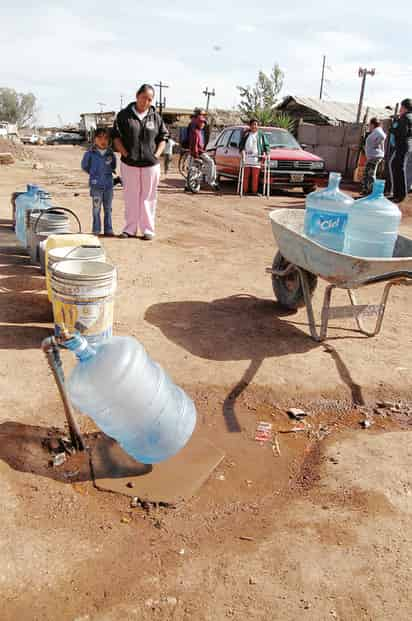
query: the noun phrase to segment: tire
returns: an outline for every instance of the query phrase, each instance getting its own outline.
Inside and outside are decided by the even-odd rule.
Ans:
[[[291,310],[296,310],[305,305],[304,296],[298,270],[295,268],[285,276],[279,277],[272,274],[272,286],[274,294],[279,304],[285,308]],[[279,252],[275,255],[271,269],[278,271],[285,270],[290,264]],[[308,281],[309,289],[312,297],[317,285],[317,276],[305,270]]]
[[[186,179],[188,174],[188,171],[190,155],[189,151],[185,151],[180,154],[180,156],[178,162],[178,169],[180,174]]]
[[[201,169],[197,166],[193,165],[189,170],[186,180],[186,184],[188,189],[193,193],[198,193],[200,189],[200,185],[202,176]]]
[[[302,188],[305,196],[314,191],[316,191],[317,187],[316,185],[306,185]]]

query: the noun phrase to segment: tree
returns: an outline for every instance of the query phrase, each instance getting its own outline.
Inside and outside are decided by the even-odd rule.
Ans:
[[[275,125],[283,127],[287,129],[292,129],[294,125],[293,120],[287,115],[278,113],[275,107],[277,103],[279,94],[283,88],[284,74],[279,65],[276,62],[269,76],[262,71],[259,72],[257,81],[253,87],[249,86],[245,87],[239,86],[237,87],[240,92],[241,102],[239,105],[239,109],[245,122],[252,118],[256,118],[261,125]]]
[[[14,89],[6,88],[0,88],[0,121],[4,121],[22,126],[34,121],[35,119],[36,98],[33,93],[17,93]]]

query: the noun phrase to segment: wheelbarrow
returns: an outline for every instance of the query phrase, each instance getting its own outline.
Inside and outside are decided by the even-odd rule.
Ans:
[[[392,258],[365,258],[353,256],[334,251],[315,242],[304,235],[304,209],[277,209],[270,213],[273,234],[278,248],[271,267],[265,270],[272,275],[272,285],[275,296],[282,306],[292,310],[305,306],[307,313],[311,337],[316,341],[321,342],[327,338],[328,326],[331,319],[354,318],[361,333],[371,337],[377,335],[381,329],[390,290],[395,285],[412,285],[412,239],[399,235],[396,242]],[[386,283],[381,300],[379,304],[358,304],[355,294],[356,289],[379,283]],[[312,301],[319,277],[329,283],[325,290],[321,315],[320,332],[318,332]],[[331,306],[333,290],[344,289],[348,294],[350,305],[340,306]],[[375,328],[371,331],[366,329],[363,320],[367,317],[376,317]]]

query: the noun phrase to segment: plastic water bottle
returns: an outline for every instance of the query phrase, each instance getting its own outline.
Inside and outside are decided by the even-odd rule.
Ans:
[[[362,257],[392,257],[401,219],[401,213],[397,205],[388,200],[384,195],[385,181],[376,179],[373,186],[372,194],[364,198],[355,201],[349,212],[344,248],[346,254]]]
[[[28,244],[27,233],[27,215],[28,211],[36,210],[41,211],[52,207],[51,200],[51,195],[37,186],[30,186],[30,191],[23,194],[27,194],[27,196],[21,195],[16,199],[16,225],[15,229],[16,235],[20,242],[27,248]],[[22,201],[18,202],[21,197],[22,197]]]
[[[196,410],[193,402],[182,389],[175,385],[170,378],[159,365],[150,359],[143,346],[132,337],[114,337],[93,349],[82,336],[77,334],[67,341],[65,346],[76,354],[79,361],[70,376],[67,384],[68,392],[74,406],[93,419],[104,432],[115,439],[129,455],[143,463],[152,464],[168,459],[182,449],[192,435],[196,422]]]
[[[16,214],[15,231],[17,238],[21,243],[25,244],[25,213],[28,208],[35,206],[38,196],[39,187],[31,184],[27,184],[26,192],[21,193],[16,199]]]
[[[339,252],[343,251],[345,233],[348,217],[348,212],[354,201],[350,196],[340,191],[339,186],[341,179],[341,174],[332,171],[329,176],[329,183],[326,189],[310,193],[306,198],[306,206],[304,224],[304,231],[305,235],[318,243],[331,249]]]

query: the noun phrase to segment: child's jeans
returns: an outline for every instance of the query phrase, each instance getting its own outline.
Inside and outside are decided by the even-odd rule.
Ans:
[[[101,216],[100,214],[102,206],[104,211],[104,234],[113,233],[112,224],[112,209],[113,189],[111,188],[106,190],[93,189],[92,195],[93,217],[93,234],[101,234]]]

